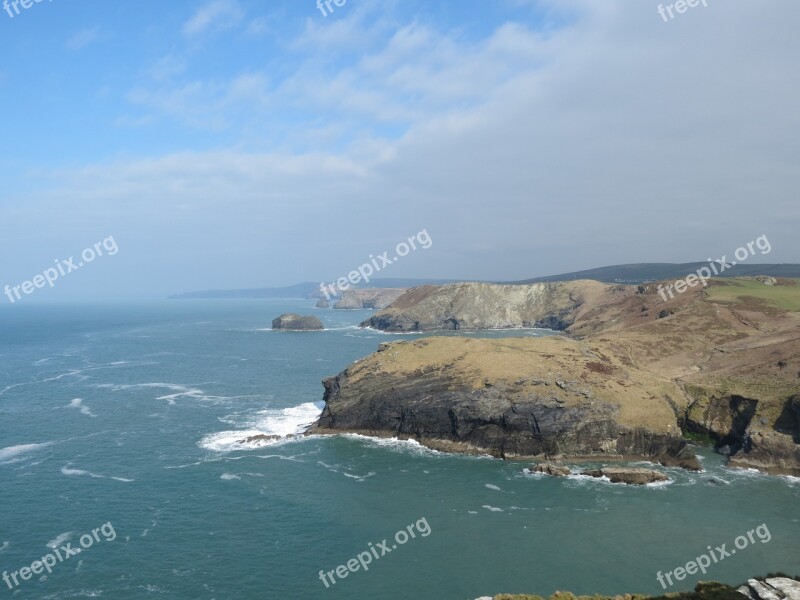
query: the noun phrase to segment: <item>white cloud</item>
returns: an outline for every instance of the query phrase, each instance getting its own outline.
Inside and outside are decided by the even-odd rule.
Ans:
[[[72,35],[66,42],[66,47],[71,50],[78,50],[87,46],[98,40],[100,36],[100,31],[98,27],[93,27],[95,28],[84,29]]]
[[[211,31],[227,29],[236,25],[244,18],[245,12],[237,0],[212,0],[202,5],[190,19],[183,25],[183,33],[188,36],[196,36]]]

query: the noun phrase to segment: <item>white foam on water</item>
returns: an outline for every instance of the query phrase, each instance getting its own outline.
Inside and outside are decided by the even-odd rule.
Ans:
[[[320,403],[305,403],[298,406],[280,409],[269,409],[260,411],[248,420],[249,429],[224,431],[207,435],[199,442],[199,446],[205,449],[217,452],[228,452],[253,449],[306,439],[297,437],[286,439],[289,435],[297,436],[302,435],[319,417],[324,406]],[[242,443],[243,440],[257,436],[280,436],[284,439],[270,440],[255,440],[251,442]]]
[[[163,389],[172,391],[175,393],[156,396],[155,400],[163,400],[172,405],[176,404],[175,400],[179,398],[188,398],[205,401],[216,402],[223,402],[231,399],[230,397],[209,395],[201,389],[178,384],[157,382],[152,383],[132,384],[123,385],[115,384],[99,384],[94,387],[110,389],[114,392],[132,389],[144,388]]]
[[[504,512],[502,508],[490,506],[491,505],[482,505],[482,508],[489,510],[491,512]]]
[[[486,483],[485,486],[486,488],[497,491],[501,491],[501,489],[499,486],[492,484]]]
[[[401,440],[395,437],[388,438],[368,436],[360,434],[350,433],[340,434],[346,438],[357,440],[373,446],[381,447],[400,452],[431,456],[436,455],[446,456],[445,454],[436,450],[427,447],[412,439]]]
[[[52,549],[56,549],[73,538],[74,532],[66,532],[61,534],[47,543],[46,546]]]
[[[0,449],[0,464],[5,464],[21,460],[21,456],[27,453],[35,451],[48,446],[53,442],[47,442],[49,443],[27,444],[12,446]]]
[[[237,475],[229,473],[223,473],[220,477],[221,480],[229,481],[230,480],[241,480],[241,477]]]
[[[61,468],[61,473],[66,476],[88,476],[92,478],[106,479],[110,479],[122,482],[132,482],[136,480],[113,476],[100,475],[85,470],[75,469],[70,469],[69,464]]]
[[[74,408],[80,410],[81,413],[87,416],[94,417],[98,416],[92,412],[88,406],[83,405],[83,400],[80,398],[76,398],[71,401],[69,405],[65,406],[65,408]]]
[[[5,541],[0,547],[0,552],[4,552],[10,545],[10,543],[9,541]]]

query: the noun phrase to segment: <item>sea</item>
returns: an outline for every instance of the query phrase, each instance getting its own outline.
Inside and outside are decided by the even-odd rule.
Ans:
[[[657,467],[669,475],[669,483],[636,488],[582,476],[555,478],[527,474],[528,463],[443,454],[408,441],[347,435],[299,437],[277,442],[240,442],[252,436],[301,433],[322,411],[323,380],[377,349],[379,343],[420,336],[389,334],[357,327],[371,312],[317,309],[309,299],[196,300],[70,305],[21,303],[0,307],[0,572],[0,597],[53,600],[77,598],[223,600],[299,599],[468,600],[504,592],[548,595],[560,589],[580,594],[660,593],[691,589],[700,579],[736,583],[771,572],[800,573],[800,479],[725,468],[723,457],[699,447],[703,472]],[[656,576],[682,566],[724,544],[729,555],[665,588]],[[306,332],[271,331],[271,320],[286,311],[318,315],[326,330]],[[543,329],[451,334],[491,337],[555,335]]]

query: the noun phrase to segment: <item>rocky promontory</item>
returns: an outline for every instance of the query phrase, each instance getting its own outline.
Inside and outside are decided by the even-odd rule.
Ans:
[[[294,313],[285,313],[278,317],[272,321],[272,329],[279,330],[301,331],[316,330],[321,330],[325,328],[323,324],[316,316],[304,316]]]
[[[481,339],[440,337],[383,344],[379,351],[324,382],[326,406],[312,433],[356,432],[371,435],[410,437],[430,447],[447,451],[489,454],[504,458],[561,457],[607,458],[616,460],[645,458],[667,465],[699,469],[699,463],[680,433],[673,404],[680,402],[681,390],[673,383],[658,378],[646,372],[630,368],[598,348],[560,337],[539,338]]]
[[[372,309],[381,310],[386,308],[407,291],[405,289],[397,288],[378,288],[374,289],[351,289],[343,292],[342,296],[333,306],[334,309],[346,310],[347,309]]]
[[[755,468],[774,474],[800,475],[800,281],[779,278],[765,283],[757,279],[714,280],[669,298],[660,284],[631,286],[582,281],[524,286],[463,284],[414,288],[364,324],[393,331],[419,331],[551,324],[569,336],[486,340],[438,338],[392,344],[325,382],[327,406],[316,428],[321,431],[356,430],[378,435],[402,435],[445,450],[492,453],[498,456],[644,456],[656,461],[693,467],[685,440],[711,445],[729,458],[730,466]]]

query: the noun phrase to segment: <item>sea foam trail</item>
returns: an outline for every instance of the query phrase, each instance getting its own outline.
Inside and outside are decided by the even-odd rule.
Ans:
[[[92,478],[110,479],[122,482],[132,482],[136,480],[132,479],[119,477],[102,475],[97,474],[84,470],[69,468],[69,464],[60,469],[62,475],[71,476],[88,476]]]
[[[176,404],[175,400],[181,398],[188,398],[207,401],[217,402],[230,400],[230,397],[208,395],[202,389],[189,387],[179,384],[154,382],[156,383],[149,383],[122,385],[112,384],[100,384],[95,387],[109,389],[115,392],[118,391],[141,388],[148,388],[169,390],[176,393],[162,395],[155,398],[157,400],[164,400],[172,405]]]
[[[298,406],[280,409],[267,409],[258,413],[246,424],[251,428],[240,430],[225,431],[207,435],[199,443],[200,447],[217,452],[228,452],[258,448],[268,445],[274,445],[287,440],[260,440],[249,443],[239,443],[244,439],[260,435],[269,436],[273,435],[282,437],[304,433],[319,417],[322,411],[323,405],[315,403],[305,403]]]
[[[8,462],[16,462],[17,457],[24,454],[49,446],[51,443],[43,443],[39,444],[27,444],[12,446],[0,449],[0,464],[4,464]]]

